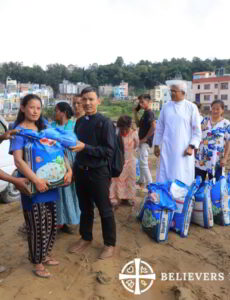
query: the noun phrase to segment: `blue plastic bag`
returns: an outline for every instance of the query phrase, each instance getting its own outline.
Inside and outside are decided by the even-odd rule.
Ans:
[[[64,149],[62,145],[57,141],[49,139],[46,137],[44,137],[44,131],[36,132],[29,130],[21,130],[19,134],[28,138],[28,142],[26,144],[24,148],[24,158],[27,163],[35,174],[40,178],[47,180],[49,183],[49,189],[53,189],[56,188],[64,183],[64,177],[66,173],[66,167],[64,159]],[[36,188],[34,184],[30,182],[29,187],[32,194],[37,192]]]
[[[212,186],[211,195],[213,210],[214,223],[224,226],[230,225],[230,185],[229,174],[227,179],[224,175],[222,175],[217,183]]]
[[[136,158],[136,181],[138,181],[140,177],[140,160]]]
[[[214,222],[213,221],[212,203],[211,198],[211,192],[212,184],[208,181],[204,181],[206,182],[203,182],[198,190],[195,195],[195,200],[194,207],[192,215],[192,222],[205,228],[209,228],[213,227]]]
[[[176,204],[172,197],[171,193],[169,192],[172,182],[170,181],[168,181],[164,183],[152,183],[147,186],[148,191],[148,195],[152,197],[154,202],[158,207],[160,209],[164,209],[172,210],[172,211],[176,210]]]
[[[194,207],[194,203],[195,199],[194,196],[199,187],[201,183],[201,177],[197,177],[194,181],[190,187],[183,183],[177,180],[176,180],[171,184],[170,191],[176,203],[177,207],[176,211],[174,213],[173,220],[171,225],[171,229],[177,232],[182,237],[187,237],[191,221],[192,213]]]
[[[77,145],[78,140],[75,134],[75,133],[58,128],[47,128],[38,132],[28,129],[24,129],[19,131],[17,134],[20,135],[30,138],[38,139],[45,138],[57,141],[58,142],[64,147],[67,148],[72,147]]]
[[[164,241],[168,239],[168,233],[173,217],[174,210],[176,209],[176,204],[171,195],[168,191],[168,189],[171,183],[167,182],[163,184],[157,183],[147,185],[148,191],[148,195],[145,199],[144,204],[140,212],[138,217],[142,222],[142,229],[153,239],[158,242]]]
[[[171,210],[163,209],[159,209],[159,206],[155,204],[151,201],[147,200],[144,205],[143,215],[142,220],[142,228],[144,232],[145,232],[153,239],[157,242],[162,242],[167,240],[168,238],[168,233],[173,217],[173,211]]]
[[[76,136],[73,132],[65,130],[58,128],[48,128],[43,130],[45,137],[51,139],[58,141],[63,147],[67,148],[72,147],[77,145],[78,140]]]

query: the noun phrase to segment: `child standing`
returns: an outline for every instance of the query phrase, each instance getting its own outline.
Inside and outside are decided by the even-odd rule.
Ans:
[[[59,197],[57,188],[49,191],[48,190],[48,181],[37,177],[36,175],[24,160],[23,157],[23,149],[28,141],[28,137],[16,136],[11,142],[10,149],[10,153],[13,154],[15,163],[21,175],[29,179],[33,183],[34,183],[39,193],[31,197],[21,193],[21,198],[24,217],[26,223],[29,253],[29,259],[35,266],[34,274],[43,278],[48,278],[51,274],[45,270],[44,264],[49,265],[56,265],[60,264],[57,260],[51,257],[51,252],[55,241],[56,233],[56,201]],[[41,114],[42,106],[41,100],[37,95],[29,94],[23,98],[17,118],[17,119],[14,125],[15,129],[29,129],[32,131],[39,131],[46,128]],[[65,174],[64,180],[65,184],[70,183],[72,178],[72,171],[68,164],[67,165],[68,172]]]
[[[131,128],[132,124],[132,118],[128,116],[124,115],[119,118],[117,122],[117,127],[119,130],[119,134],[121,134],[124,145],[124,149],[125,161],[122,173],[118,178],[112,178],[112,182],[110,188],[110,200],[113,206],[117,206],[121,200],[129,200],[129,204],[134,205],[136,196],[136,164],[135,149],[137,148],[139,141],[137,131]]]

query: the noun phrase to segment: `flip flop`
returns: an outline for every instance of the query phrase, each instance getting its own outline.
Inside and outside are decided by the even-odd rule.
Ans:
[[[60,264],[60,262],[53,258],[47,258],[44,262],[43,260],[43,264],[50,266],[56,266]]]
[[[44,269],[42,270],[33,270],[33,272],[37,277],[42,278],[50,278],[51,276],[51,274],[47,271]]]

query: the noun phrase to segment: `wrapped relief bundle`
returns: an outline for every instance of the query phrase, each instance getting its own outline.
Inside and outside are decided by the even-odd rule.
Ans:
[[[173,201],[172,197],[168,191],[169,183],[161,184],[152,184],[148,185],[148,195],[145,200],[144,204],[139,215],[139,219],[141,219],[142,225],[142,229],[153,239],[158,242],[166,241],[168,238],[168,232],[173,218],[173,214],[176,207],[175,201]]]
[[[211,192],[212,205],[213,211],[214,223],[224,226],[230,225],[230,179],[228,174],[228,178],[225,177],[223,172],[223,175],[221,176],[219,181],[215,183],[215,181],[213,182],[213,186]]]
[[[190,225],[191,221],[192,211],[193,211],[195,198],[194,196],[199,187],[201,182],[201,178],[199,176],[192,184],[190,187],[183,183],[177,180],[173,181],[170,188],[170,192],[172,195],[174,200],[175,200],[177,208],[175,212],[174,213],[173,220],[171,225],[171,229],[177,232],[182,237],[187,237],[188,235]]]
[[[214,222],[213,221],[212,203],[211,198],[211,184],[209,181],[205,181],[200,187],[196,193],[195,196],[195,200],[194,207],[192,215],[192,222],[205,228],[209,228],[213,227]]]
[[[40,178],[47,180],[49,183],[49,188],[51,189],[56,188],[64,183],[64,177],[67,170],[66,169],[64,158],[64,149],[61,143],[61,138],[62,134],[59,129],[56,133],[56,129],[52,129],[53,136],[52,134],[53,139],[46,137],[51,133],[51,129],[46,129],[39,132],[35,132],[30,130],[22,130],[17,134],[28,137],[28,141],[24,148],[24,158],[27,163],[36,175]],[[66,144],[67,148],[74,143],[67,142],[66,135],[63,136],[62,144]],[[32,194],[34,194],[37,192],[34,184],[30,182],[29,187]],[[60,142],[56,140],[54,140],[59,138]],[[75,138],[75,146],[76,144],[76,136]]]

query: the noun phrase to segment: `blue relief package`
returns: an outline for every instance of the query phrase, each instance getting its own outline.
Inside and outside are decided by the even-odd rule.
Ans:
[[[175,202],[172,197],[168,191],[169,185],[170,187],[170,182],[166,182],[165,184],[153,183],[148,185],[148,195],[146,198],[143,206],[138,217],[142,222],[142,229],[153,239],[158,242],[166,241],[168,238],[168,233],[173,217],[174,210],[176,210],[176,206]]]
[[[228,173],[228,178],[222,175],[217,183],[213,185],[211,192],[212,205],[213,211],[214,223],[224,226],[230,225],[230,180],[229,175]]]
[[[67,148],[72,147],[77,145],[78,140],[76,136],[73,132],[65,130],[58,128],[47,128],[42,131],[44,135],[44,137],[58,141],[63,147]]]
[[[214,226],[212,207],[211,194],[211,190],[212,184],[208,181],[204,181],[206,182],[203,182],[198,190],[195,194],[195,200],[194,207],[192,215],[192,223],[199,225],[202,227],[206,228],[210,228]]]
[[[60,143],[54,140],[49,139],[44,136],[44,131],[39,132],[35,132],[30,130],[20,130],[19,135],[25,136],[29,139],[24,148],[24,158],[27,163],[36,175],[40,178],[47,180],[49,183],[49,188],[51,189],[56,188],[64,183],[64,177],[66,173],[66,168],[64,158],[64,149]],[[30,182],[29,187],[32,194],[38,193],[34,184]]]
[[[192,213],[194,206],[195,197],[194,196],[199,187],[201,183],[201,177],[198,177],[192,184],[191,186],[187,186],[187,185],[177,180],[173,181],[170,188],[170,191],[176,203],[177,207],[176,211],[174,213],[173,220],[171,225],[171,229],[177,232],[182,237],[187,237],[188,235],[190,225],[191,221]]]

